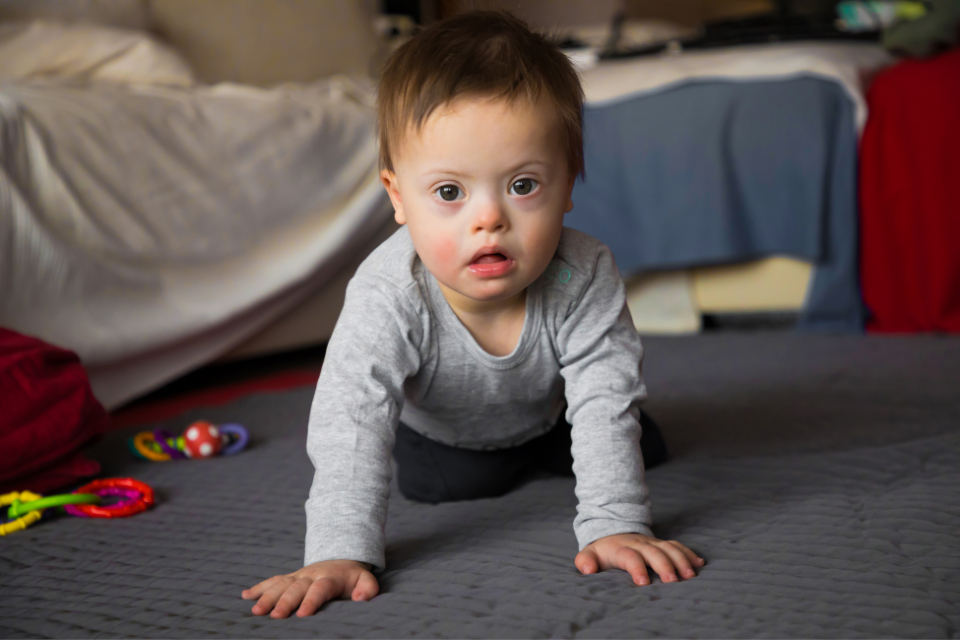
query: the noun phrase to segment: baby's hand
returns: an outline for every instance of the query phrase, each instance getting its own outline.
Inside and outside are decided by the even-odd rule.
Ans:
[[[347,596],[356,601],[371,600],[379,591],[378,582],[365,563],[348,560],[331,560],[314,563],[288,575],[279,575],[264,581],[242,592],[242,599],[258,599],[251,612],[257,615],[270,614],[272,618],[286,618],[296,609],[298,617],[313,615],[326,601]]]
[[[621,569],[629,573],[636,585],[648,585],[650,581],[647,569],[647,564],[657,572],[663,582],[673,582],[678,580],[677,573],[685,580],[697,576],[692,566],[701,567],[706,563],[684,545],[676,541],[659,539],[641,534],[617,534],[598,539],[583,549],[575,558],[575,564],[582,574],[591,574],[600,570]]]

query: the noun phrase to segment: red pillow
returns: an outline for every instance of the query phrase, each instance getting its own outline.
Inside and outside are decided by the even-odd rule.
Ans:
[[[108,423],[108,414],[93,395],[86,373],[76,354],[47,344],[37,339],[0,328],[0,492],[29,490],[43,494],[76,483],[100,472],[100,465],[79,453],[79,448],[104,432]]]

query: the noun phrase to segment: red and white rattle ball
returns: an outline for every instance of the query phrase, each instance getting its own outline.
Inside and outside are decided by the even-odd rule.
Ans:
[[[215,425],[205,421],[198,421],[191,424],[183,434],[184,444],[184,452],[188,458],[207,458],[215,456],[219,453],[222,446],[222,441],[219,430]]]

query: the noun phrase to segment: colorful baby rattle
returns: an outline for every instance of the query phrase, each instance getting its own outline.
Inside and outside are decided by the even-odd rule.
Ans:
[[[9,506],[6,513],[7,522],[0,525],[0,537],[25,529],[40,520],[47,508],[62,507],[68,514],[81,517],[108,518],[127,517],[142,512],[154,505],[154,492],[149,485],[131,478],[112,478],[96,480],[81,487],[69,494],[54,495],[46,497],[28,491],[7,493],[0,496],[0,507]],[[120,496],[121,500],[113,504],[103,505],[102,499],[108,496]]]
[[[217,426],[205,421],[197,421],[188,426],[183,435],[176,437],[163,429],[156,429],[152,432],[146,431],[139,433],[129,440],[129,446],[136,456],[148,460],[161,462],[173,459],[194,458],[210,458],[218,455],[231,456],[241,452],[249,442],[249,435],[246,429],[238,424],[226,424]]]

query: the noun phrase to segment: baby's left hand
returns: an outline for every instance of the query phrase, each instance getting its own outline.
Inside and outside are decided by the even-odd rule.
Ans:
[[[621,569],[629,573],[636,585],[648,585],[650,581],[647,569],[647,564],[658,574],[663,582],[676,582],[678,573],[685,580],[696,576],[693,566],[702,567],[706,562],[678,541],[663,540],[640,534],[617,534],[598,539],[583,549],[575,558],[575,564],[582,574],[591,574],[600,570]]]

